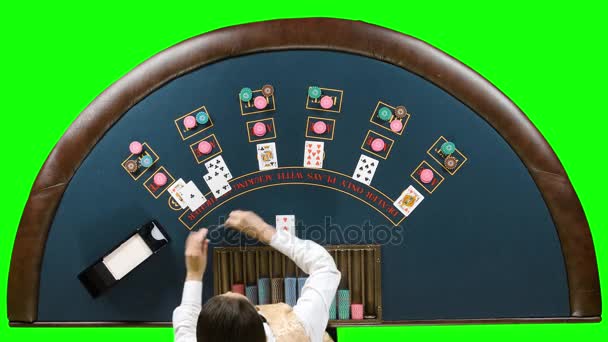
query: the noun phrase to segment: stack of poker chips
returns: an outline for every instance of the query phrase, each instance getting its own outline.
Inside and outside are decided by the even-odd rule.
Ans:
[[[338,319],[343,320],[348,320],[350,317],[350,291],[347,289],[339,289],[337,297],[338,297],[337,302]]]
[[[330,304],[329,313],[329,319],[331,320],[335,320],[337,319],[336,302],[336,297],[334,297],[331,302]]]
[[[284,302],[284,283],[283,278],[272,278],[271,281],[271,303],[273,304],[280,303]]]
[[[253,305],[258,305],[258,287],[255,285],[251,285],[246,287],[246,296]]]
[[[232,292],[234,293],[238,293],[242,295],[245,295],[245,285],[243,284],[232,284],[231,289]]]
[[[259,304],[262,305],[270,304],[270,296],[271,292],[270,279],[268,278],[259,278],[258,281],[258,296]]]
[[[299,298],[302,294],[302,290],[308,278],[309,277],[299,277],[300,278],[297,278],[298,292],[298,296]]]
[[[295,278],[287,277],[289,278],[284,278],[285,296],[285,303],[293,307],[294,306],[296,305],[297,297],[297,279]]]
[[[364,316],[363,311],[363,304],[351,304],[351,316],[353,320],[362,320]]]

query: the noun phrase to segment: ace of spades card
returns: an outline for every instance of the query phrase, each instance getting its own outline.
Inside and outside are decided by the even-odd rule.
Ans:
[[[206,162],[205,166],[209,173],[215,175],[219,175],[223,176],[227,181],[233,178],[231,173],[221,155]]]
[[[259,168],[260,171],[265,170],[274,169],[278,168],[278,159],[276,150],[276,146],[274,142],[270,143],[264,143],[256,145],[257,152],[257,156]]]
[[[379,161],[373,158],[367,156],[362,153],[353,174],[352,178],[355,180],[365,184],[370,185],[375,173],[378,166]]]
[[[402,192],[402,193],[394,203],[395,207],[403,213],[406,217],[410,215],[413,211],[421,202],[425,197],[412,186],[410,185],[406,190]]]
[[[314,141],[305,141],[304,156],[303,166],[309,168],[323,168],[323,161],[325,156],[324,153],[324,142]]]

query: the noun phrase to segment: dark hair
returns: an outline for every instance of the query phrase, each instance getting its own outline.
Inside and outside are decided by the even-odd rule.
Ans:
[[[197,342],[214,342],[218,341],[225,342],[247,341],[260,342],[266,341],[265,333],[262,320],[254,306],[246,299],[218,295],[213,297],[203,305],[202,309],[199,316],[197,326]]]

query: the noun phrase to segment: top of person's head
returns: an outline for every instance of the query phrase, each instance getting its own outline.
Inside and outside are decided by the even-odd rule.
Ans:
[[[255,307],[243,296],[239,297],[235,296],[219,295],[213,297],[203,305],[202,309],[199,316],[197,326],[197,342],[231,342],[242,341],[265,342],[266,338],[262,320]]]

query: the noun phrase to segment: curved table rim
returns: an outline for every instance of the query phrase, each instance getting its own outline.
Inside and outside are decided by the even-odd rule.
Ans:
[[[541,134],[518,107],[483,77],[443,52],[411,36],[363,22],[328,18],[305,18],[267,21],[228,27],[197,36],[170,47],[142,63],[103,92],[81,113],[55,146],[42,167],[33,185],[19,225],[13,249],[9,274],[7,308],[9,321],[16,326],[37,321],[40,273],[45,246],[51,223],[63,194],[72,177],[89,152],[118,119],[140,100],[168,82],[199,67],[232,57],[261,52],[300,49],[315,49],[345,52],[376,59],[410,71],[433,83],[460,100],[488,122],[508,143],[528,169],[547,205],[556,226],[564,258],[568,280],[571,317],[572,321],[599,321],[601,313],[601,301],[599,279],[593,243],[588,223],[581,204],[560,161]],[[500,320],[469,320],[472,323],[501,321]],[[104,325],[101,321],[87,325]]]

